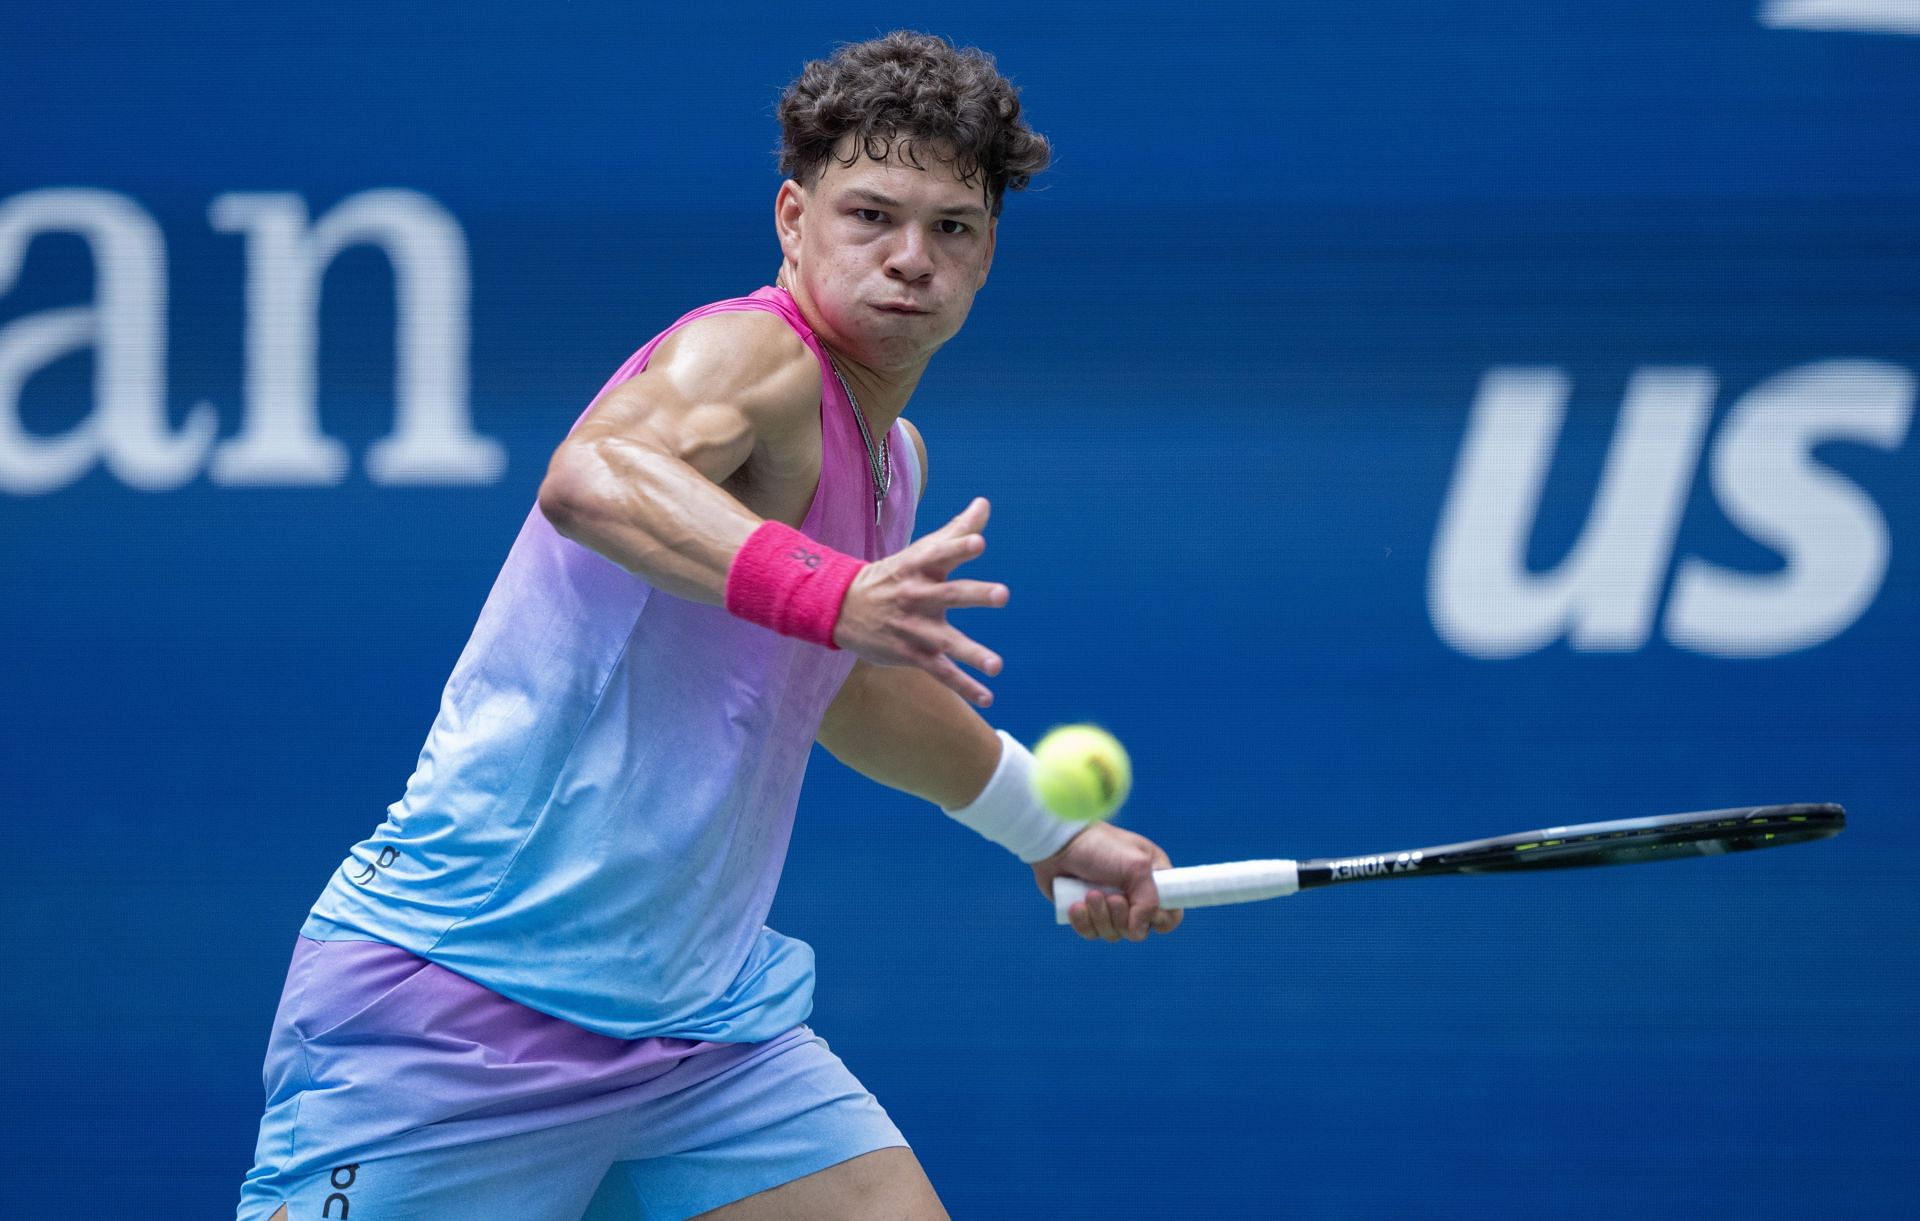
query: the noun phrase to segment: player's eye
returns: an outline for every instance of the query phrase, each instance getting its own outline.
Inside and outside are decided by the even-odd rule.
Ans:
[[[949,218],[944,218],[939,223],[942,227],[940,231],[948,235],[959,235],[970,231],[970,227],[963,222]]]
[[[885,219],[885,213],[876,209],[861,208],[853,210],[853,214],[861,221],[869,223],[882,223]]]

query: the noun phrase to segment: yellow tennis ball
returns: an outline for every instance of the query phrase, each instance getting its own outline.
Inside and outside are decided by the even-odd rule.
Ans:
[[[1124,748],[1110,733],[1094,725],[1078,724],[1056,728],[1044,736],[1033,749],[1036,765],[1032,779],[1036,795],[1046,807],[1064,818],[1083,821],[1108,819],[1123,805],[1130,791],[1132,777],[1130,760]]]

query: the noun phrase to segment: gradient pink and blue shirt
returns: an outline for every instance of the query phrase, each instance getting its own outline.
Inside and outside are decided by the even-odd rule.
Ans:
[[[514,1001],[609,1036],[758,1043],[804,1022],[812,1007],[812,950],[764,926],[780,876],[811,747],[823,714],[853,665],[852,656],[776,635],[712,607],[674,597],[555,531],[536,506],[527,517],[449,680],[414,774],[385,821],[336,871],[302,930],[306,937],[388,942],[461,974]],[[632,356],[608,383],[607,389],[639,373],[666,333],[711,313],[754,308],[780,314],[821,359],[822,474],[801,531],[847,554],[873,559],[900,549],[911,536],[919,464],[902,425],[886,434],[895,476],[876,524],[866,447],[823,349],[784,290],[769,288],[693,311]]]

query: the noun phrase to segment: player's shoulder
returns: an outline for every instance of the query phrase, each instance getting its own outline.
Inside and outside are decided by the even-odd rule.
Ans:
[[[648,368],[688,401],[727,402],[757,414],[816,410],[822,383],[818,357],[783,317],[763,309],[745,308],[712,313],[685,323],[668,335],[654,351]]]
[[[928,474],[928,461],[926,444],[919,430],[913,423],[903,416],[898,421],[911,446],[917,464],[919,477],[916,486],[916,500],[924,496]]]

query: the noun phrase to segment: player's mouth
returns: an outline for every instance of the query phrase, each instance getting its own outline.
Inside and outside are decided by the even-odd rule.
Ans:
[[[874,303],[873,308],[890,313],[906,315],[923,315],[932,311],[906,303],[892,302],[894,303]]]

